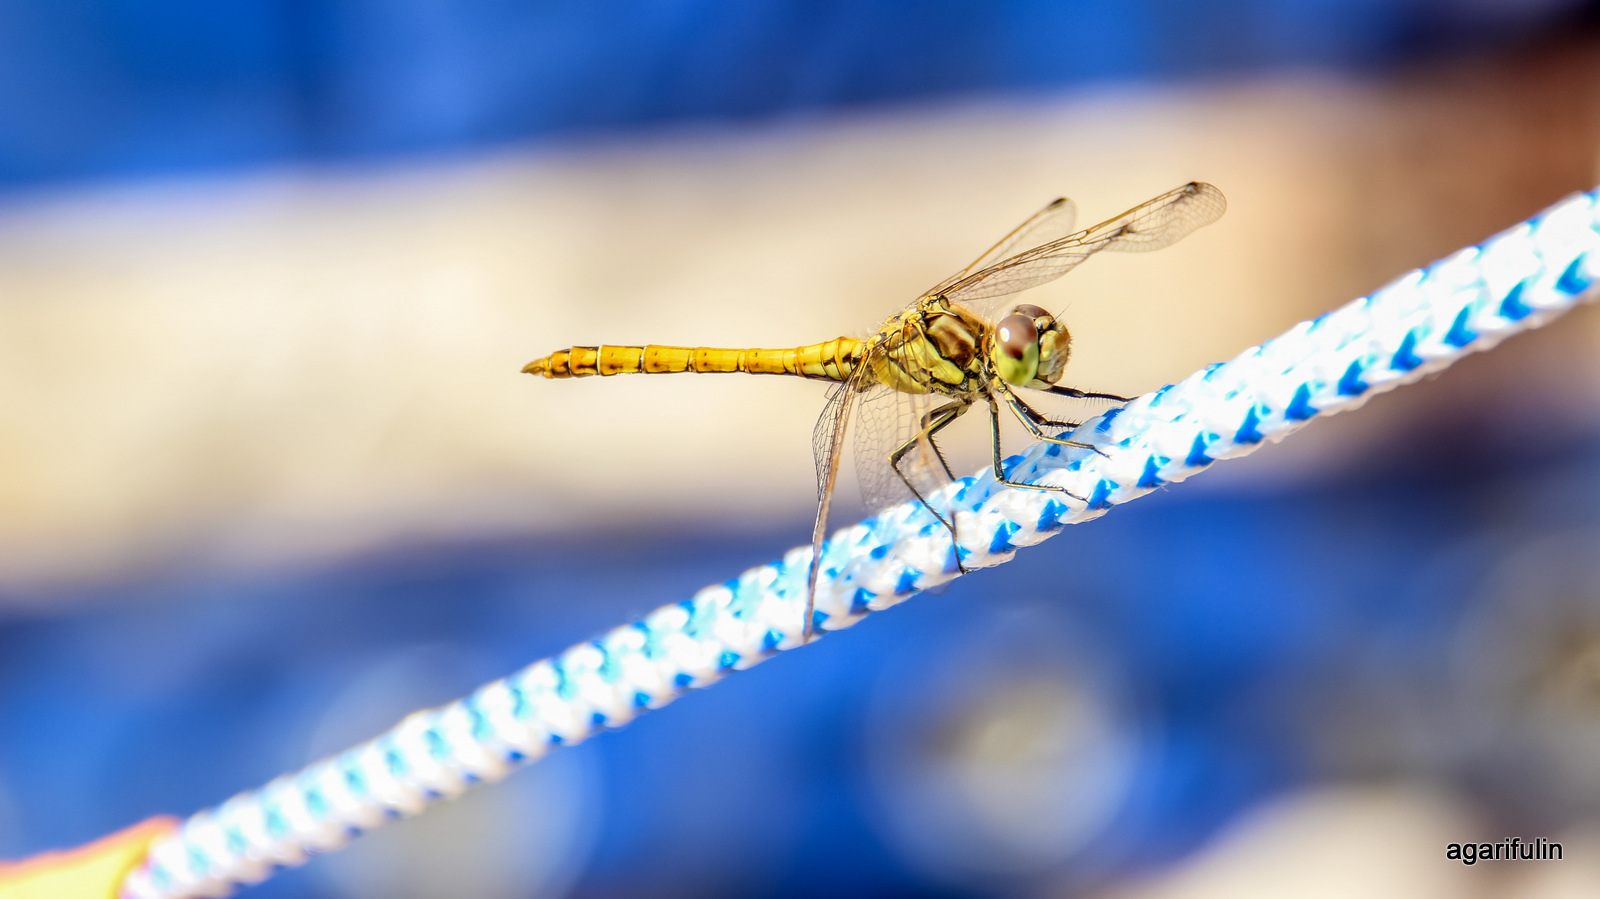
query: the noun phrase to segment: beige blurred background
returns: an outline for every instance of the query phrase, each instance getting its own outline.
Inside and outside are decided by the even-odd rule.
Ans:
[[[707,518],[804,520],[814,499],[808,437],[824,388],[782,379],[689,376],[550,383],[517,373],[527,360],[561,346],[604,342],[786,346],[868,331],[1056,194],[1069,193],[1091,223],[1192,178],[1216,182],[1231,200],[1225,219],[1161,253],[1100,258],[1029,298],[1062,310],[1076,337],[1071,383],[1132,394],[1157,388],[1519,220],[1600,178],[1600,55],[1587,43],[1470,68],[1440,64],[1364,81],[1292,76],[1167,90],[1103,89],[1036,103],[976,102],[770,126],[670,131],[624,145],[584,142],[372,172],[296,171],[34,195],[0,206],[0,587],[70,584],[166,563],[231,566],[330,556],[395,538],[678,526]],[[1197,481],[1240,487],[1357,464],[1418,418],[1499,402],[1577,418],[1596,412],[1596,315],[1586,312],[1477,362]]]

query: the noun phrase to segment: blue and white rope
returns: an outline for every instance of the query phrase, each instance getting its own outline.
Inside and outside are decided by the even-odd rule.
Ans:
[[[1012,478],[1065,487],[1088,502],[1040,491],[1004,488],[987,472],[952,483],[935,501],[956,513],[967,568],[995,566],[1071,524],[1095,518],[1114,506],[1285,437],[1315,418],[1356,407],[1378,393],[1418,379],[1520,331],[1540,326],[1583,300],[1600,274],[1600,208],[1593,192],[1573,196],[1526,222],[1251,349],[1086,423],[1075,435],[1104,454],[1040,443],[1008,461]],[[765,565],[481,688],[458,703],[415,713],[378,738],[195,815],[156,846],[123,886],[128,899],[219,896],[342,845],[351,837],[483,782],[493,781],[561,746],[575,743],[799,644],[810,547],[800,547]],[[947,533],[921,506],[912,502],[838,532],[827,542],[818,590],[817,630],[836,631],[958,575]]]

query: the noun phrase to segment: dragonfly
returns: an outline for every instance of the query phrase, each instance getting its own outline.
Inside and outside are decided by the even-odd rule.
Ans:
[[[1091,227],[1076,231],[1076,204],[1064,197],[1053,200],[974,260],[894,314],[867,338],[845,337],[788,349],[663,346],[571,346],[532,361],[522,371],[555,379],[625,374],[732,373],[787,375],[834,383],[812,434],[818,493],[801,642],[810,643],[816,623],[816,593],[827,522],[847,432],[854,432],[856,466],[865,503],[873,513],[913,497],[949,532],[956,567],[965,574],[955,516],[936,509],[930,496],[955,478],[937,442],[940,432],[976,405],[988,408],[994,478],[1009,487],[1062,494],[1083,501],[1064,487],[1014,480],[1006,473],[1001,445],[1002,406],[1036,439],[1050,443],[1099,451],[1094,446],[1062,436],[1082,423],[1070,418],[1054,418],[1031,405],[1020,390],[1090,401],[1127,402],[1127,397],[1060,385],[1071,351],[1071,333],[1058,317],[1037,305],[1011,302],[1014,295],[1058,278],[1101,251],[1146,252],[1164,248],[1221,217],[1227,206],[1222,192],[1210,184],[1192,181]]]

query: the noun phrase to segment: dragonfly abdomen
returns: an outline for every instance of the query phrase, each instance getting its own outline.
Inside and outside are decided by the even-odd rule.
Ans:
[[[862,341],[842,337],[821,343],[789,349],[680,347],[659,345],[575,347],[554,352],[525,366],[523,372],[554,378],[566,378],[640,373],[645,374],[692,372],[702,373],[733,372],[787,375],[840,382],[849,376],[861,358]]]

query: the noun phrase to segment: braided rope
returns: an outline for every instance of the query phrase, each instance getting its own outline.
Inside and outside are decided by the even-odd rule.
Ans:
[[[1010,478],[1066,487],[1087,503],[1040,491],[1001,487],[989,471],[950,485],[933,500],[958,516],[962,558],[968,569],[997,565],[1073,523],[1091,520],[1117,505],[1290,434],[1317,417],[1357,407],[1375,394],[1415,381],[1514,333],[1542,325],[1583,300],[1600,273],[1600,212],[1596,192],[1572,196],[1531,220],[1270,340],[1084,424],[1074,439],[1093,443],[1103,454],[1040,443],[1008,461]],[[152,848],[146,863],[124,883],[124,899],[222,896],[320,852],[339,848],[354,835],[506,774],[556,748],[575,743],[800,644],[809,546],[762,566],[481,688],[459,702],[413,714],[378,738],[197,814]],[[825,546],[817,600],[817,630],[836,631],[958,575],[947,532],[923,507],[911,502],[835,533]]]

